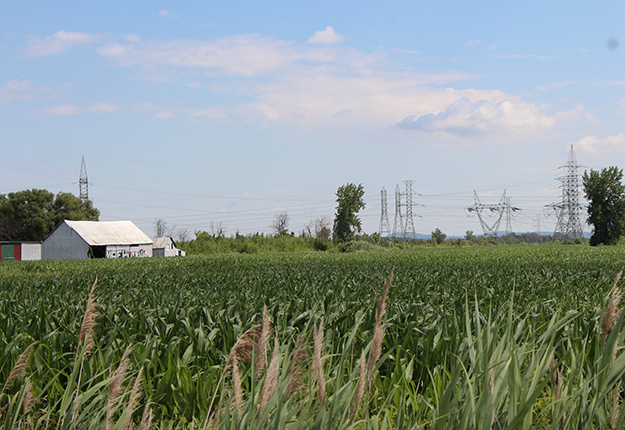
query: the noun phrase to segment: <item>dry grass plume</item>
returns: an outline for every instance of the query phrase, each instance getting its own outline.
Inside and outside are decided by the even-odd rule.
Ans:
[[[366,382],[368,373],[367,369],[366,354],[364,349],[361,353],[360,366],[360,370],[358,382],[356,392],[356,396],[351,406],[351,421],[354,420],[359,410],[362,399],[364,395]]]
[[[96,325],[95,319],[99,316],[98,306],[95,295],[95,290],[98,280],[97,276],[89,294],[86,308],[81,327],[79,338],[78,348],[85,344],[85,356],[91,353],[95,347],[95,343],[93,333],[93,331]]]
[[[269,401],[275,392],[277,385],[279,369],[279,341],[277,335],[274,339],[274,345],[271,359],[267,371],[261,394],[259,405],[259,412],[261,416],[265,410]]]
[[[1,392],[5,392],[6,390],[10,389],[14,381],[23,377],[26,369],[28,365],[29,358],[33,349],[38,343],[38,341],[34,341],[23,351],[18,358],[7,379],[3,387]]]
[[[385,327],[382,320],[386,312],[386,302],[391,283],[394,277],[394,270],[393,268],[387,281],[385,282],[382,294],[378,301],[376,312],[376,321],[374,329],[373,339],[369,355],[368,366],[368,377],[369,387],[370,389],[373,377],[373,372],[378,361],[381,355],[383,341],[385,333]]]
[[[132,416],[138,405],[138,402],[141,396],[142,380],[142,376],[143,368],[141,368],[137,375],[131,383],[132,387],[130,394],[128,403],[126,416],[123,428],[127,430],[134,428],[132,420]]]
[[[273,331],[266,304],[263,308],[263,312],[262,321],[260,327],[260,333],[256,341],[254,353],[254,365],[256,377],[259,378],[266,366],[267,362],[267,342]]]
[[[310,358],[304,342],[306,338],[306,333],[302,332],[297,337],[294,349],[292,353],[291,365],[289,378],[289,382],[287,386],[286,393],[287,398],[293,394],[299,392],[303,389],[304,363],[306,363]]]
[[[122,384],[125,379],[127,370],[129,366],[129,362],[128,357],[132,348],[129,345],[124,352],[120,361],[120,363],[116,370],[112,373],[109,379],[108,389],[105,430],[111,428],[113,424],[112,417],[123,391]]]
[[[314,345],[312,365],[312,378],[317,381],[318,387],[318,396],[319,406],[321,406],[325,397],[325,378],[323,370],[323,362],[322,353],[324,345],[323,332],[323,320],[318,327],[313,325],[313,341]]]
[[[618,287],[618,283],[623,273],[619,272],[615,279],[607,309],[602,321],[603,340],[605,341],[612,331],[620,315],[622,310],[619,306],[623,293]]]

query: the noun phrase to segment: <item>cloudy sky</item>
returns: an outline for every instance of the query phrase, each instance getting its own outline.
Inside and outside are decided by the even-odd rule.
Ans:
[[[183,1],[4,1],[0,5],[0,140],[2,147],[0,193],[36,188],[77,193],[81,158],[85,156],[90,184],[89,193],[103,220],[132,219],[150,235],[157,217],[192,233],[220,222],[227,234],[269,232],[276,213],[288,213],[291,231],[299,232],[311,219],[334,216],[336,188],[348,182],[364,184],[367,207],[361,214],[365,232],[379,231],[382,187],[388,191],[388,214],[393,226],[396,187],[413,180],[416,232],[428,233],[438,227],[449,235],[462,235],[467,230],[481,231],[477,218],[466,215],[476,192],[483,204],[498,203],[504,190],[512,205],[521,209],[511,221],[514,231],[552,230],[556,219],[543,206],[561,199],[560,177],[572,144],[579,163],[590,169],[625,164],[625,2],[584,2],[321,1]]]

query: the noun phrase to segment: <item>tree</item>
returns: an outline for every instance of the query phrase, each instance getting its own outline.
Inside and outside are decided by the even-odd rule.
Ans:
[[[155,218],[154,223],[155,233],[156,237],[171,237],[175,230],[176,226],[170,226],[168,222],[161,218]]]
[[[99,220],[99,211],[93,207],[91,201],[83,201],[69,193],[60,193],[56,195],[46,190],[36,189],[15,192],[0,196],[0,240],[42,241],[62,220]]]
[[[443,243],[444,242],[446,238],[446,234],[442,232],[439,228],[436,228],[431,234],[433,242],[438,245]]]
[[[590,240],[592,246],[600,244],[612,245],[617,243],[625,231],[625,188],[622,183],[623,171],[615,167],[609,167],[598,171],[585,172],[582,178],[585,196],[589,203],[587,210],[588,216],[587,223],[593,226],[593,233]]]
[[[276,236],[284,236],[288,234],[288,214],[285,212],[276,214],[274,222],[272,224],[272,228],[274,231]]]
[[[354,232],[361,232],[361,222],[357,215],[359,211],[366,206],[363,200],[364,190],[362,184],[357,185],[350,183],[339,187],[336,193],[337,198],[336,201],[338,204],[334,222],[334,242],[341,243],[353,237]]]

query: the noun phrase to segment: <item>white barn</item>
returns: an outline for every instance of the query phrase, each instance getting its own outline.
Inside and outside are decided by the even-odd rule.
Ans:
[[[131,221],[73,221],[65,220],[43,241],[41,251],[41,256],[44,260],[67,259],[107,258],[136,257],[151,257],[153,241]]]
[[[154,237],[153,240],[153,257],[163,257],[184,256],[186,255],[185,251],[181,249],[177,248],[173,238],[169,237]]]

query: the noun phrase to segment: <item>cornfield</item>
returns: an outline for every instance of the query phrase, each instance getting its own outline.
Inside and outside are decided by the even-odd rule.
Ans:
[[[0,264],[0,423],[4,428],[95,429],[239,429],[415,429],[462,428],[501,429],[625,428],[625,406],[622,401],[625,366],[623,318],[620,305],[621,289],[617,276],[625,264],[621,248],[573,246],[515,246],[509,247],[431,248],[374,253],[332,254],[236,255],[171,259],[14,262]]]

